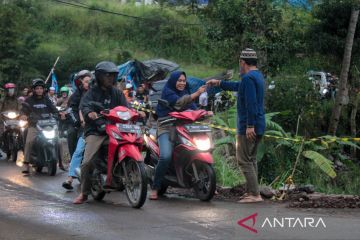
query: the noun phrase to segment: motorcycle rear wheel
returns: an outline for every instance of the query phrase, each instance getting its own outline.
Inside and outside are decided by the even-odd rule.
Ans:
[[[129,159],[125,164],[126,175],[124,176],[128,176],[128,180],[127,178],[125,184],[125,189],[126,195],[130,204],[133,208],[141,208],[144,204],[146,200],[147,194],[147,176],[144,165],[144,162],[139,162],[132,159]]]
[[[198,162],[196,165],[198,174],[200,180],[199,182],[194,184],[193,188],[195,192],[197,198],[201,200],[202,201],[210,201],[213,197],[215,193],[216,189],[216,177],[215,172],[212,166],[208,164],[202,162]]]

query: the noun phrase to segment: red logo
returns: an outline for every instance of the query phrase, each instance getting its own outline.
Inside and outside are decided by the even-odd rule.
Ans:
[[[257,233],[257,230],[253,228],[256,223],[256,218],[258,214],[256,213],[253,214],[245,218],[238,221],[237,223],[241,226],[252,232]],[[249,226],[244,223],[250,219],[252,219],[252,226]]]

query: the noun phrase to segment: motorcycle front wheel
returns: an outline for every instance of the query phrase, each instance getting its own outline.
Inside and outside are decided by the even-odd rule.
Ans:
[[[13,147],[12,151],[11,149],[11,160],[12,162],[16,162],[18,154],[18,149],[16,147]]]
[[[51,176],[55,176],[56,174],[57,168],[57,164],[56,155],[54,153],[50,153],[50,155],[45,148],[44,153],[44,159],[47,165],[48,169],[48,175]]]
[[[146,200],[147,194],[147,176],[145,171],[144,162],[140,162],[130,159],[125,162],[124,173],[126,177],[125,188],[126,195],[130,204],[134,208],[141,208],[144,204]]]
[[[94,200],[99,201],[103,200],[104,196],[105,198],[106,193],[102,188],[102,182],[100,174],[95,171],[94,172],[92,176],[91,193],[92,196]]]
[[[201,200],[202,201],[210,201],[213,197],[215,193],[216,189],[216,177],[215,172],[212,166],[212,165],[206,163],[200,162],[199,161],[196,165],[197,170],[199,178],[198,182],[194,184],[193,188],[195,192],[197,198]]]

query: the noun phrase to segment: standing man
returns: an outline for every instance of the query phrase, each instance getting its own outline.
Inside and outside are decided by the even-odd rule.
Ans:
[[[246,191],[239,203],[250,203],[263,201],[258,186],[258,175],[256,155],[258,145],[265,131],[264,91],[265,83],[263,75],[257,68],[257,54],[253,49],[247,48],[241,52],[239,64],[240,68],[241,81],[235,82],[216,80],[210,80],[206,83],[211,86],[219,86],[224,90],[233,91],[237,91],[237,112],[238,116],[237,129],[237,138],[236,151],[237,159],[239,163],[246,180]]]

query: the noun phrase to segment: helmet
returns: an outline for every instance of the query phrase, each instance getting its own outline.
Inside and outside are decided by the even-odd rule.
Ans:
[[[119,71],[116,65],[112,62],[107,61],[103,61],[99,63],[98,63],[95,68],[95,75],[97,84],[100,85],[100,81],[99,74],[106,73],[111,73],[118,74],[119,72]],[[114,80],[114,85],[117,80],[117,75]]]
[[[112,62],[107,61],[103,61],[99,63],[98,63],[95,68],[95,73],[99,72],[106,73],[119,73],[119,71],[116,65]]]
[[[66,86],[64,86],[60,88],[60,92],[62,93],[63,92],[69,93],[69,88]]]
[[[131,89],[133,87],[132,84],[128,83],[126,85],[126,89]]]
[[[79,87],[81,83],[82,82],[78,79],[83,78],[87,76],[91,78],[93,78],[93,74],[88,70],[82,70],[80,71],[75,75],[74,82],[77,87]]]
[[[4,87],[5,89],[16,88],[16,85],[13,83],[6,83]]]
[[[40,78],[35,78],[37,79],[32,80],[32,88],[34,88],[38,86],[41,86],[45,88],[45,82],[44,80]]]

